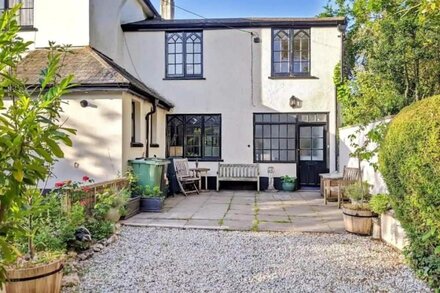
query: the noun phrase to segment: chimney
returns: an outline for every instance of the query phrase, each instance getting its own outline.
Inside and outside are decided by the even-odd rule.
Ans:
[[[174,0],[161,0],[161,15],[163,19],[168,19],[166,20],[174,19],[174,13],[175,9],[174,4]]]

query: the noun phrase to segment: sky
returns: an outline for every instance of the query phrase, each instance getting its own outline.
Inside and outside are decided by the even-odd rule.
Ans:
[[[312,17],[317,15],[323,10],[322,8],[327,2],[327,0],[175,0],[175,5],[191,11],[208,18],[248,17],[254,16],[255,17]],[[175,18],[199,18],[176,7],[175,14]],[[151,0],[151,1],[160,13],[160,0]]]

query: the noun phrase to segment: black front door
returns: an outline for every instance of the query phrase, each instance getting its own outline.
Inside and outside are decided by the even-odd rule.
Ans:
[[[300,185],[305,186],[320,186],[319,174],[327,172],[326,163],[326,131],[324,125],[309,125],[307,126],[299,126],[299,156],[298,177]]]

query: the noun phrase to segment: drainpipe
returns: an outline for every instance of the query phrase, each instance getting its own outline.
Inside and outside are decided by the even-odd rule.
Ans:
[[[338,104],[337,97],[337,92],[335,88],[336,101],[335,99],[335,116],[336,114],[335,121],[336,127],[335,148],[335,165],[336,171],[340,171],[339,160],[339,154],[340,156],[339,147],[339,143],[340,139],[339,134],[339,125],[340,127],[339,118]],[[347,27],[346,24],[339,24],[338,27],[338,31],[342,34],[340,35],[341,41],[341,59],[340,63],[341,71],[341,80],[343,83],[344,79],[344,52],[345,48],[344,44],[345,36],[345,32]]]
[[[146,152],[145,150],[146,158],[150,157],[149,156],[149,148],[151,140],[152,133],[150,133],[151,117],[157,110],[157,106],[159,101],[156,98],[153,103],[153,106],[150,112],[147,113],[145,118],[146,122]]]

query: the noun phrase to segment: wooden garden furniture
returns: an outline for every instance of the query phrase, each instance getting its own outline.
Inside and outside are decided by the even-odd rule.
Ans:
[[[186,197],[189,194],[195,193],[200,194],[197,186],[200,182],[201,178],[197,176],[194,172],[190,170],[187,159],[174,159],[174,166],[176,174],[176,178],[181,191]]]
[[[225,164],[219,163],[217,174],[217,181],[216,188],[218,192],[220,188],[220,181],[236,181],[257,182],[257,191],[260,192],[260,183],[259,164]]]
[[[359,180],[360,172],[359,168],[353,168],[345,166],[343,171],[342,178],[329,179],[324,181],[325,186],[324,189],[324,200],[327,205],[328,199],[331,193],[337,193],[338,197],[338,208],[341,208],[342,202],[347,197],[344,197],[344,191],[347,186],[357,182]]]

